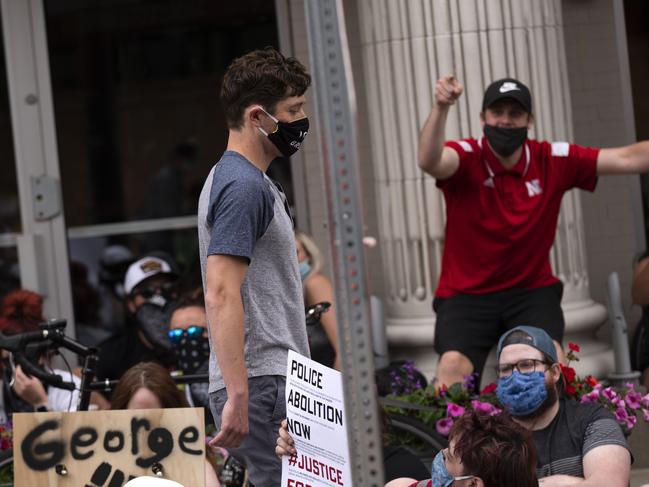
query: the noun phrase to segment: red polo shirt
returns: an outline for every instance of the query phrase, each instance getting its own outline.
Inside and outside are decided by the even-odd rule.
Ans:
[[[520,159],[513,168],[506,170],[495,156],[484,139],[480,140],[468,139],[444,143],[458,153],[460,161],[459,168],[451,178],[436,181],[445,196],[447,223],[441,275],[436,293],[437,297],[448,297],[458,293],[471,294],[485,294],[513,288],[531,289],[556,283],[558,279],[552,275],[549,252],[554,241],[561,201],[564,193],[574,187],[594,191],[597,181],[596,163],[599,150],[561,142],[550,143],[527,139]]]

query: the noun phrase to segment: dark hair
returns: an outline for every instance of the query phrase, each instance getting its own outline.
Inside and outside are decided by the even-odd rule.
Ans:
[[[249,105],[258,104],[271,113],[274,113],[277,103],[290,96],[302,96],[311,83],[311,79],[304,65],[294,57],[286,57],[272,47],[267,48],[253,51],[234,60],[228,67],[223,79],[220,96],[222,105],[224,109],[228,128],[233,129],[240,129],[243,124],[243,112]]]
[[[537,487],[536,466],[537,462],[535,446],[530,432],[513,421],[506,412],[492,416],[484,413],[468,412],[456,421],[449,435],[449,442],[454,441],[454,454],[459,457],[464,467],[466,475],[474,475],[481,478],[487,487],[491,487],[515,485],[519,487]]]
[[[196,288],[196,289],[183,293],[174,304],[173,308],[173,312],[179,309],[191,307],[196,307],[205,308],[205,303],[204,294],[202,288]]]
[[[119,381],[113,392],[111,402],[111,409],[127,409],[128,403],[136,392],[141,388],[145,388],[153,392],[158,398],[163,408],[170,408],[189,407],[188,403],[184,395],[179,389],[171,377],[168,370],[159,364],[154,362],[142,362],[132,367],[126,371]]]

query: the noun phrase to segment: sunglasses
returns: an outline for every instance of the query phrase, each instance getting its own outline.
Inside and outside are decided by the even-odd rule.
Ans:
[[[149,299],[157,294],[161,294],[167,296],[174,294],[176,290],[176,283],[165,283],[158,286],[152,287],[146,287],[133,291],[133,295],[139,295],[145,299]]]
[[[173,343],[178,343],[184,337],[195,338],[193,337],[201,336],[205,333],[206,329],[205,327],[193,325],[185,329],[179,329],[181,328],[173,329],[168,331],[168,336],[169,340]]]

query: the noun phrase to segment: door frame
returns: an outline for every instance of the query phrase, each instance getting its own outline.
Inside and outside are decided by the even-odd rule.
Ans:
[[[68,319],[68,326],[66,332],[74,338],[75,333],[66,230],[61,194],[60,175],[50,76],[43,0],[0,0],[9,96],[22,229],[21,233],[15,235],[22,287],[42,294],[44,298],[44,311],[47,316]]]

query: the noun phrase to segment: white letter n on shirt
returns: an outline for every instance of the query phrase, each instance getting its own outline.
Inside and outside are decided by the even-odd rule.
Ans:
[[[527,188],[528,194],[529,197],[533,197],[542,194],[542,189],[540,185],[539,179],[534,179],[525,183]]]

